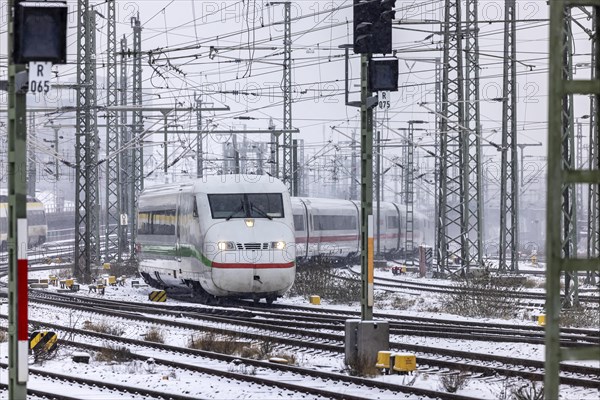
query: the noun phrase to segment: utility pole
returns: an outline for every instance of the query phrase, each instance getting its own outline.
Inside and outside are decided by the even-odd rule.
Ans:
[[[75,250],[74,275],[83,283],[91,283],[91,267],[97,265],[100,247],[98,218],[99,214],[98,187],[98,150],[96,92],[95,53],[95,11],[89,8],[89,0],[78,0],[77,76],[77,112],[76,143],[76,192],[75,223]]]
[[[292,130],[292,91],[291,72],[292,68],[291,57],[291,2],[287,1],[285,2],[271,2],[270,5],[284,5],[284,48],[283,52],[284,56],[283,67],[283,130]],[[294,185],[297,185],[293,178],[293,142],[291,133],[284,133],[283,138],[283,163],[282,178],[289,191],[290,195],[295,195]]]
[[[518,214],[519,202],[517,147],[518,143],[517,136],[517,114],[516,39],[516,0],[505,0],[504,42],[504,60],[502,110],[502,134],[500,192],[499,272],[518,272],[518,235],[519,231]]]
[[[27,169],[28,173],[27,192],[30,197],[35,197],[36,193],[37,164],[35,150],[32,146],[28,146],[29,160]],[[29,117],[29,135],[31,139],[35,142],[36,138],[35,119],[35,114],[30,112]]]
[[[350,192],[350,200],[358,200],[358,187],[356,178],[357,174],[357,158],[356,143],[357,145],[356,138],[356,130],[352,129],[351,150],[351,167]]]
[[[120,198],[119,203],[119,210],[120,214],[119,225],[119,239],[117,257],[117,261],[121,262],[122,255],[126,250],[128,238],[128,226],[133,210],[129,208],[131,204],[129,198],[132,192],[133,178],[131,174],[133,173],[132,156],[132,149],[119,152],[118,161],[117,160],[120,187],[119,194]],[[119,79],[120,97],[119,106],[125,106],[128,104],[127,63],[127,58],[126,54],[127,46],[127,40],[124,34],[120,41],[120,74]],[[126,110],[120,112],[120,120],[121,126],[119,134],[119,143],[124,144],[129,144],[131,140],[131,131],[128,127],[127,123],[128,119]]]
[[[107,263],[115,259],[115,251],[120,252],[119,244],[120,240],[120,190],[121,186],[119,170],[119,157],[110,157],[110,155],[115,154],[119,148],[119,136],[117,112],[109,109],[117,104],[117,74],[116,51],[116,23],[115,0],[107,0],[107,54],[106,58],[107,80],[106,123],[106,156],[105,165],[106,171],[105,196],[105,241],[104,258]],[[116,259],[120,259],[119,254]]]
[[[600,253],[600,227],[599,223],[600,215],[600,184],[588,184],[588,197],[587,228],[588,232],[587,249],[587,254],[588,258],[598,257]],[[591,95],[590,100],[588,168],[589,170],[600,169],[600,159],[598,119],[598,110],[599,104],[597,96]],[[597,37],[593,36],[590,41],[591,45],[591,79],[597,79],[600,75],[600,71],[597,71],[595,67],[599,62],[598,55],[600,48]],[[600,10],[598,8],[594,8],[591,15],[592,21],[592,32],[596,32],[599,27],[598,22]],[[596,275],[600,275],[600,271],[589,271],[586,279],[587,283],[592,285],[596,283]]]
[[[28,242],[27,203],[27,142],[26,119],[26,94],[27,90],[41,94],[50,91],[50,69],[52,62],[66,64],[66,54],[67,6],[63,3],[48,3],[44,4],[29,2],[26,7],[20,0],[7,0],[7,66],[8,78],[5,89],[8,93],[7,159],[8,187],[7,232],[8,258],[8,399],[27,399],[29,334],[28,329],[28,261],[27,254]],[[44,32],[43,44],[39,37],[39,32]],[[29,74],[24,67],[29,62]]]
[[[482,210],[483,204],[481,193],[481,137],[479,85],[480,79],[479,47],[478,40],[479,29],[478,24],[478,0],[466,0],[465,59],[466,63],[465,96],[465,117],[462,144],[462,159],[463,169],[466,173],[462,175],[463,196],[462,200],[463,206],[463,230],[465,234],[463,241],[463,246],[468,245],[467,250],[463,249],[463,254],[466,271],[472,266],[482,267],[483,263],[483,240],[482,236],[483,214]]]
[[[24,64],[14,64],[12,55],[14,50],[15,25],[13,18],[13,10],[18,6],[19,0],[8,0],[8,36],[7,54],[8,58],[8,155],[8,195],[9,207],[8,211],[10,220],[8,232],[8,257],[9,315],[8,322],[9,344],[9,399],[23,399],[27,398],[28,358],[28,334],[27,255],[21,253],[27,249],[27,223],[26,208],[27,176],[24,172],[27,166],[26,103],[26,92],[17,87],[17,78],[27,75]]]
[[[577,222],[575,185],[571,183],[565,183],[562,187],[562,223],[563,235],[561,245],[565,258],[577,257],[577,244],[576,240]],[[563,134],[562,153],[564,166],[568,169],[576,169],[575,158],[573,118],[573,93],[566,93],[562,102],[561,124]],[[572,80],[573,76],[572,65],[572,16],[570,8],[565,8],[562,49],[563,55],[563,65],[562,80]],[[567,308],[579,306],[578,294],[578,271],[565,271],[565,294],[563,306]]]
[[[441,269],[451,273],[449,259],[452,252],[460,251],[460,262],[463,268],[468,259],[469,247],[466,238],[467,234],[464,224],[465,220],[464,211],[464,182],[463,177],[465,173],[462,152],[465,144],[462,124],[464,120],[464,107],[463,48],[462,43],[463,37],[461,15],[461,0],[445,0],[445,11],[443,65],[442,112],[440,150],[440,176],[438,200],[438,231],[437,238],[438,264]]]
[[[202,107],[201,95],[198,95],[194,94],[195,101],[196,121],[197,129],[196,156],[197,178],[201,178],[203,175],[203,143],[204,137],[208,132],[208,125],[205,130],[202,127],[202,111],[228,111],[231,109],[227,106],[221,107]],[[165,142],[166,144],[166,137]]]
[[[203,145],[204,135],[201,133],[199,133],[197,138],[196,147],[196,172],[197,170],[196,177],[201,179],[203,175]],[[202,130],[202,111],[201,107],[202,103],[201,101],[201,97],[195,94],[194,92],[194,96],[196,104],[196,129],[201,132]]]
[[[592,34],[592,41],[596,43],[592,67],[594,71],[593,78],[588,80],[572,80],[570,51],[571,31],[570,33],[571,9],[575,4],[594,6],[593,18],[595,27],[599,27],[600,17],[600,1],[594,0],[577,3],[566,0],[554,0],[550,2],[550,32],[548,122],[548,162],[546,227],[547,231],[546,308],[544,396],[548,399],[559,399],[560,362],[572,360],[600,360],[600,346],[561,348],[560,337],[561,303],[561,274],[565,273],[565,298],[568,299],[571,294],[568,289],[567,276],[578,271],[600,271],[600,259],[596,257],[579,258],[572,243],[572,228],[573,186],[579,184],[588,184],[597,187],[600,183],[600,165],[596,164],[594,169],[577,169],[572,160],[572,122],[571,97],[576,94],[594,96],[594,121],[598,122],[599,112],[597,105],[600,95],[600,85],[598,79],[600,71],[600,62],[598,42],[600,34],[596,29]]]
[[[131,256],[135,254],[135,247],[137,232],[137,214],[135,210],[138,195],[144,189],[143,145],[140,137],[143,130],[143,114],[141,109],[142,103],[142,79],[141,56],[141,33],[142,29],[138,13],[138,16],[131,18],[130,22],[133,29],[133,85],[132,89],[133,95],[133,106],[138,106],[141,110],[133,111],[132,132],[132,137],[131,139],[133,144],[131,152],[132,164],[133,169],[131,174],[132,182],[130,187],[131,191],[129,199],[130,204],[129,207],[130,213],[129,217],[130,251]]]
[[[373,206],[373,110],[369,102],[372,95],[368,86],[368,66],[370,58],[370,54],[361,54],[361,106],[360,110],[361,116],[361,272],[362,282],[361,315],[363,321],[373,320],[374,288],[374,269]]]

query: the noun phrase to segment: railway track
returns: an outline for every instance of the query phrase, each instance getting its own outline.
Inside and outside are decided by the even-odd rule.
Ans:
[[[418,282],[410,281],[398,278],[390,278],[375,276],[375,287],[384,290],[408,290],[423,291],[441,294],[452,294],[464,289],[459,287],[425,282]],[[503,291],[493,290],[485,290],[486,293],[495,293],[505,295],[509,291],[511,296],[522,301],[535,301],[535,303],[526,303],[526,305],[539,306],[545,304],[545,293],[523,290],[517,291],[508,289]],[[579,294],[579,302],[586,303],[593,305],[600,305],[600,295],[591,295]],[[600,293],[600,288],[596,289],[579,289],[584,292]],[[360,273],[351,269],[347,270],[356,276],[360,276]],[[351,279],[344,277],[336,277],[339,279]],[[480,292],[484,292],[482,289]]]
[[[344,374],[320,371],[292,366],[275,364],[265,361],[247,359],[205,351],[197,350],[93,332],[51,324],[49,328],[66,337],[74,336],[76,340],[61,340],[61,348],[71,348],[81,350],[100,352],[109,345],[120,346],[127,345],[130,358],[145,362],[151,359],[155,365],[174,369],[177,376],[193,373],[226,379],[255,384],[259,390],[255,398],[264,398],[264,386],[274,387],[281,391],[282,396],[312,395],[319,398],[348,399],[357,399],[374,398],[374,389],[376,389],[376,397],[385,398],[397,397],[399,393],[416,395],[420,398],[435,398],[465,400],[475,398],[467,396],[450,394],[427,389],[349,376]],[[179,399],[200,398],[198,393],[190,397],[184,396],[176,397],[164,392],[161,398],[172,398]],[[138,391],[138,387],[121,388],[118,384],[114,387],[107,385],[111,390]],[[245,388],[245,397],[252,396],[252,388]],[[257,374],[247,373],[247,368],[252,368]],[[90,344],[94,341],[103,343],[102,345]],[[42,321],[33,323],[46,325]],[[57,380],[63,378],[56,375]],[[151,394],[157,391],[147,391]]]
[[[343,322],[320,326],[313,322],[303,327],[295,326],[291,319],[283,323],[279,315],[276,320],[270,320],[265,310],[248,308],[244,310],[217,309],[213,308],[207,312],[192,306],[172,307],[150,307],[101,301],[99,305],[87,300],[77,299],[75,305],[66,303],[64,299],[54,300],[57,305],[87,309],[91,312],[98,312],[114,318],[142,321],[153,324],[160,324],[168,329],[196,329],[209,330],[224,335],[235,336],[243,332],[244,337],[254,340],[268,340],[295,351],[317,350],[335,355],[341,360],[344,353]],[[410,351],[416,353],[422,371],[441,370],[465,370],[482,377],[500,375],[507,377],[518,377],[530,380],[543,380],[543,362],[467,352],[394,342],[395,334],[392,332],[391,349],[398,351]],[[599,369],[572,365],[564,365],[561,383],[586,388],[600,388],[600,383],[592,377],[598,377]],[[46,325],[53,329],[65,329],[58,326]],[[168,320],[169,317],[179,316],[177,321]],[[153,313],[153,317],[143,316]],[[120,318],[118,313],[125,313]],[[258,316],[261,322],[256,322]]]

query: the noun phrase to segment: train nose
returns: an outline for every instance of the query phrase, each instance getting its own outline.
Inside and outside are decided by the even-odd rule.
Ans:
[[[292,232],[282,224],[266,224],[258,220],[253,228],[249,229],[243,221],[229,221],[226,227],[215,226],[208,230],[205,239],[207,243],[213,243],[212,247],[214,251],[206,253],[211,262],[210,272],[213,283],[217,288],[233,293],[260,293],[281,292],[287,290],[293,282],[295,271],[295,255],[288,252],[294,249]],[[290,249],[285,245],[291,243]],[[290,232],[285,232],[282,228],[286,229]]]

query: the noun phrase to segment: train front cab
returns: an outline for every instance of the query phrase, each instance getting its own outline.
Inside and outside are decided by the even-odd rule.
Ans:
[[[269,304],[291,287],[295,276],[295,242],[292,226],[292,214],[288,194],[281,192],[268,192],[274,188],[267,186],[265,193],[207,193],[205,197],[209,210],[202,214],[207,218],[204,245],[207,261],[210,266],[212,287],[207,287],[207,291],[216,296],[248,297],[257,300],[264,297]]]

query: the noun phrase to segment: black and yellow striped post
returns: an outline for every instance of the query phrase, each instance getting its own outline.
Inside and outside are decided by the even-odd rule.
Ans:
[[[166,302],[167,298],[167,296],[166,291],[162,290],[158,290],[160,291],[152,291],[149,295],[149,299],[150,301],[159,302]]]
[[[38,330],[32,332],[29,339],[29,350],[34,353],[45,352],[49,353],[56,349],[58,342],[58,337],[56,333],[52,331],[36,331]]]

